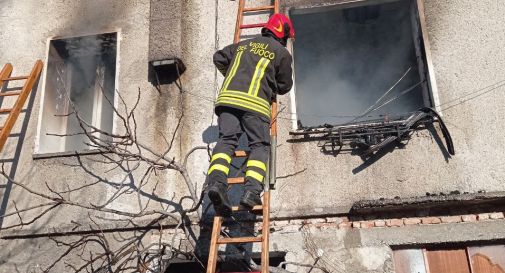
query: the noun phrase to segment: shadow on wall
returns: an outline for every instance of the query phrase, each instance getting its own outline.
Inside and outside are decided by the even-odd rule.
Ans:
[[[10,170],[5,172],[9,174],[9,177],[14,179],[16,174],[23,145],[26,135],[28,126],[36,96],[40,80],[40,76],[39,78],[35,83],[26,107],[25,113],[19,134],[10,134],[8,141],[17,141],[17,144],[12,158],[4,158],[0,159],[0,162],[8,166],[10,163]],[[0,207],[0,215],[4,215],[6,213],[10,195],[13,185],[11,181],[6,181],[6,184],[0,184],[0,190],[2,197]],[[0,97],[0,106],[3,106],[4,98],[6,97]],[[3,222],[4,218],[0,218],[0,230],[3,226]],[[3,88],[7,89],[7,82],[4,86],[0,86],[0,92]],[[12,91],[17,88],[7,90]],[[6,107],[0,107],[1,109]],[[19,122],[19,117],[17,122]]]
[[[219,129],[217,125],[207,127],[202,134],[202,139],[204,143],[209,144],[217,142],[219,138]]]

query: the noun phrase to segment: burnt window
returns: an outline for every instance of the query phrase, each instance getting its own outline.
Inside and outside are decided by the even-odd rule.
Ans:
[[[113,124],[113,109],[116,75],[117,33],[106,33],[97,35],[51,40],[49,46],[46,77],[43,96],[37,153],[52,153],[88,150],[90,147],[76,116],[71,113],[75,110],[85,122],[108,133],[112,132]],[[102,133],[97,136],[103,139],[108,137]]]
[[[335,5],[327,7],[292,9],[290,15],[296,30],[296,40],[293,45],[295,76],[295,94],[296,106],[295,113],[299,128],[316,127],[327,124],[334,125],[350,124],[365,121],[402,119],[422,107],[435,105],[433,93],[436,88],[433,77],[430,78],[430,67],[420,19],[422,12],[416,0],[394,0],[392,1],[360,1],[356,3]]]

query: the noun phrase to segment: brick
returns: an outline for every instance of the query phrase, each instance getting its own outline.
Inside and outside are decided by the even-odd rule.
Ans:
[[[408,218],[404,219],[404,224],[407,225],[417,225],[421,223],[421,219],[417,218]]]
[[[302,225],[304,222],[304,220],[298,219],[292,219],[294,220],[289,220],[289,223],[293,225]]]
[[[384,227],[386,226],[386,222],[383,220],[376,220],[374,223],[375,227]]]
[[[463,215],[462,217],[462,221],[465,222],[477,222],[477,215],[471,214],[469,215]]]
[[[285,226],[280,229],[280,232],[283,233],[288,233],[299,232],[300,228],[299,226],[295,225],[287,225],[289,226]]]
[[[462,221],[462,217],[460,216],[443,216],[445,217],[440,217],[440,218],[443,224],[444,223],[458,223]]]
[[[357,221],[356,222],[352,222],[352,227],[355,228],[360,228],[361,227],[361,223]]]
[[[374,226],[374,221],[364,221],[359,224],[361,224],[361,228],[373,228]]]
[[[341,229],[350,229],[352,227],[352,223],[350,222],[343,222],[339,224],[338,223],[338,228]]]
[[[330,218],[326,218],[326,222],[329,223],[336,223],[338,224],[343,222],[347,222],[349,221],[347,217],[328,217]]]
[[[502,212],[497,212],[493,213],[490,213],[489,215],[490,219],[503,219],[504,217],[504,213]]]
[[[274,222],[274,226],[286,226],[290,223],[289,222],[288,220],[283,220],[279,221],[276,221]]]
[[[423,217],[425,218],[421,218],[421,223],[424,224],[437,224],[441,223],[441,222],[440,218],[436,217]]]
[[[320,230],[334,229],[338,228],[338,224],[334,223],[318,223],[314,225],[317,226],[315,227],[322,229]]]
[[[308,219],[308,223],[313,223],[311,224],[320,223],[325,223],[326,221],[326,219],[324,218],[315,218],[311,219]]]
[[[386,226],[391,227],[400,227],[404,225],[403,220],[404,219],[388,219],[390,220],[386,220]]]
[[[489,214],[485,213],[480,213],[482,214],[478,214],[477,217],[479,221],[486,220],[490,219],[489,218]]]

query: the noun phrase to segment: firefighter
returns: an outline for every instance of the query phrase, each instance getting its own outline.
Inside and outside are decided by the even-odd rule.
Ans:
[[[294,29],[291,21],[284,14],[274,14],[262,29],[261,36],[227,46],[215,53],[213,58],[215,66],[226,77],[216,102],[215,112],[218,117],[219,139],[214,149],[207,175],[209,185],[208,195],[218,215],[227,216],[231,215],[231,207],[227,194],[227,178],[233,153],[238,145],[240,136],[245,133],[247,137],[250,153],[246,164],[245,183],[245,190],[239,204],[251,210],[253,206],[262,204],[260,196],[267,171],[267,164],[270,151],[270,136],[269,132],[271,116],[270,108],[272,101],[276,94],[285,94],[290,91],[293,84],[292,75],[292,57],[286,48],[287,40],[294,37]]]

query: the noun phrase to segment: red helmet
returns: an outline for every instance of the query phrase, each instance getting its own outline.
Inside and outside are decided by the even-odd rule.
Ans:
[[[269,30],[277,37],[281,39],[286,38],[295,38],[295,33],[293,25],[290,19],[283,14],[277,13],[270,17],[264,28]]]

